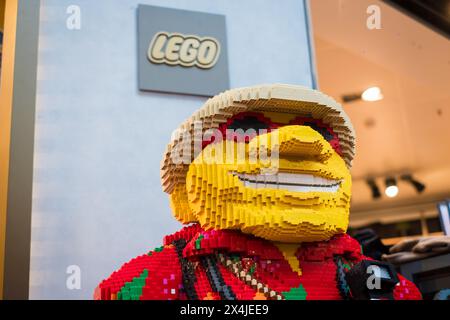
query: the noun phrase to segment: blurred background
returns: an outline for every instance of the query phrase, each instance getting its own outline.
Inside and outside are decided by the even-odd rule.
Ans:
[[[407,6],[401,7],[394,1],[311,0],[311,10],[319,88],[340,101],[351,118],[357,133],[357,153],[352,170],[353,186],[350,226],[351,232],[364,227],[371,227],[383,238],[383,242],[390,245],[405,237],[412,237],[442,234],[437,203],[450,197],[450,125],[450,52],[449,29],[450,1],[397,1]],[[368,30],[365,22],[366,16],[359,14],[375,3],[381,10],[381,29]],[[373,87],[380,88],[380,97],[375,96],[376,101],[368,101],[361,98],[345,101]],[[386,181],[390,177],[396,185],[399,191],[386,195]],[[412,183],[410,176],[418,183]]]

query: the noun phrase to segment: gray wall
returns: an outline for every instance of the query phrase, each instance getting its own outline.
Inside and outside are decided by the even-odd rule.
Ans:
[[[171,216],[167,195],[161,191],[159,177],[159,162],[171,134],[181,121],[202,105],[206,98],[177,95],[139,92],[137,82],[136,8],[139,3],[216,13],[226,15],[227,25],[231,87],[278,82],[312,86],[311,72],[303,0],[252,0],[175,0],[171,1],[155,0],[42,0],[40,31],[35,143],[30,298],[57,298],[71,299],[90,298],[97,283],[126,261],[161,244],[162,237],[179,229],[181,225]],[[70,31],[66,28],[67,6],[80,5],[82,17],[81,30]],[[69,290],[66,286],[66,270],[71,264],[81,267],[81,290]]]

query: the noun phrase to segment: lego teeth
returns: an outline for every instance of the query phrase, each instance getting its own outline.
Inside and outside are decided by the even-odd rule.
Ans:
[[[286,190],[296,192],[337,192],[341,182],[336,180],[327,179],[309,174],[283,173],[271,174],[258,174],[254,175],[246,174],[234,173],[246,187],[257,188],[255,189],[268,188],[273,188]]]

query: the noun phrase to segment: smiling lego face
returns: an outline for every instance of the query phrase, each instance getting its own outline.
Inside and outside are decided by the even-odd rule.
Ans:
[[[203,150],[190,165],[186,178],[185,190],[175,190],[171,196],[172,207],[180,210],[180,206],[189,211],[204,228],[229,229],[238,229],[246,233],[270,240],[285,242],[297,242],[326,240],[336,234],[345,232],[347,228],[351,193],[351,175],[340,153],[339,140],[333,130],[320,121],[310,118],[301,118],[286,114],[265,113],[238,114],[220,128],[224,138],[215,136],[212,143],[204,143]]]

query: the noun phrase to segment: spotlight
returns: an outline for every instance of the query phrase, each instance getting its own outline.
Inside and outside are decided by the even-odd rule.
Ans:
[[[383,99],[383,96],[379,87],[371,87],[367,89],[361,94],[361,98],[365,101],[374,102],[374,101],[378,101]]]
[[[418,193],[422,193],[425,189],[427,187],[422,183],[414,179],[411,174],[405,174],[400,177],[401,180],[411,183]]]
[[[372,198],[375,199],[381,198],[381,193],[375,181],[376,180],[372,178],[368,178],[366,181],[370,188],[372,193]]]
[[[362,92],[352,93],[343,95],[342,98],[343,102],[347,103],[357,101],[362,99],[362,100],[370,102],[378,101],[383,99],[383,95],[380,88],[378,87],[370,87]]]
[[[397,186],[396,179],[392,177],[388,177],[385,181],[386,187],[385,192],[386,196],[390,197],[391,198],[396,197],[398,194],[399,190]]]

